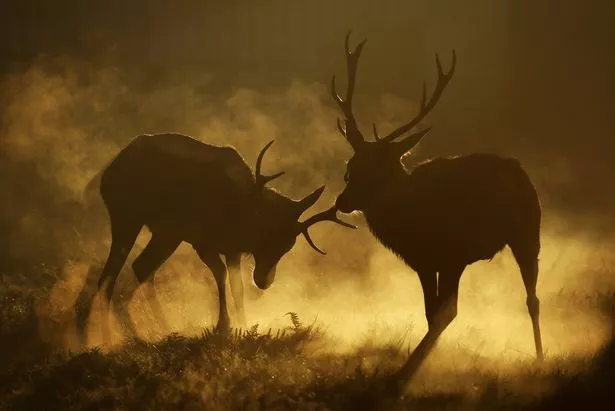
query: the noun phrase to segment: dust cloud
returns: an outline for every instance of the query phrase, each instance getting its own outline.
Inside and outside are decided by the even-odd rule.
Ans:
[[[260,149],[271,139],[277,139],[264,161],[264,173],[288,172],[273,185],[295,199],[326,183],[326,192],[311,213],[328,208],[341,188],[345,161],[351,150],[335,128],[336,111],[325,84],[295,80],[280,91],[265,92],[241,87],[225,94],[210,92],[212,78],[205,73],[186,84],[166,83],[152,91],[145,91],[125,82],[119,69],[89,65],[76,59],[41,60],[23,73],[8,78],[3,82],[5,108],[0,140],[4,161],[2,173],[15,179],[8,187],[14,194],[2,211],[20,216],[11,233],[11,257],[35,261],[52,241],[57,280],[38,308],[40,334],[47,342],[77,350],[72,306],[92,264],[102,262],[109,244],[108,225],[104,208],[82,205],[83,190],[89,181],[132,138],[141,133],[181,132],[214,144],[235,146],[251,165]],[[282,328],[290,324],[285,312],[297,312],[303,322],[320,324],[332,342],[326,349],[344,351],[355,349],[366,342],[415,344],[426,330],[421,290],[416,275],[372,238],[359,215],[345,217],[362,226],[356,232],[325,224],[314,227],[312,237],[329,255],[320,257],[301,238],[281,263],[275,284],[261,295],[251,283],[248,258],[244,259],[244,279],[247,285],[246,313],[249,325],[259,324],[261,330]],[[596,303],[600,293],[615,289],[615,280],[609,275],[615,256],[605,245],[613,240],[569,227],[565,218],[546,203],[538,288],[541,303],[544,346],[548,356],[590,355],[608,339],[611,329]],[[467,269],[461,282],[458,317],[442,337],[441,350],[464,349],[495,360],[533,358],[533,341],[521,278],[508,249],[489,262],[479,262]],[[213,277],[185,244],[157,273],[156,284],[171,325],[180,334],[193,335],[216,323],[217,301]],[[357,94],[357,109],[386,129],[402,122],[417,107],[412,101],[390,94],[371,96]],[[127,307],[141,337],[152,341],[161,338],[138,294]],[[90,317],[89,341],[92,346],[99,343],[97,309]],[[123,271],[117,289],[136,287],[129,268]],[[126,267],[149,236],[142,233]],[[530,165],[530,174],[549,172]],[[121,334],[116,323],[115,330],[121,343]]]

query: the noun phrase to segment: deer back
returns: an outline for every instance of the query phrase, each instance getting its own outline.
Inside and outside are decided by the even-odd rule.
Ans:
[[[255,192],[254,177],[249,167],[238,152],[230,147],[219,147],[203,143],[190,137],[177,134],[140,135],[123,149],[105,170],[101,178],[101,195],[109,208],[121,207],[124,211],[143,218],[146,225],[153,229],[188,229],[192,227],[201,230],[217,225],[222,221],[228,222],[245,216]]]

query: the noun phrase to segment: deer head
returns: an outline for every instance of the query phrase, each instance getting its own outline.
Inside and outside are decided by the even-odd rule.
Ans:
[[[319,222],[330,221],[352,229],[356,227],[337,219],[335,206],[313,216],[304,221],[299,221],[302,214],[315,204],[325,189],[324,185],[300,200],[293,200],[284,196],[272,189],[265,187],[266,183],[285,173],[281,172],[270,176],[261,175],[261,166],[263,157],[266,151],[274,142],[270,141],[263,149],[257,158],[255,182],[262,195],[254,219],[255,235],[252,240],[252,252],[255,262],[253,277],[255,284],[261,289],[267,289],[275,279],[276,267],[279,261],[294,245],[298,236],[302,233],[309,245],[321,254],[326,254],[313,243],[308,231],[309,227]]]
[[[354,155],[347,163],[347,168],[344,178],[346,185],[345,190],[337,197],[336,206],[340,211],[347,213],[358,210],[365,210],[376,196],[374,194],[382,187],[389,183],[392,178],[406,175],[401,162],[401,157],[419,143],[428,132],[430,127],[414,133],[402,139],[398,138],[414,129],[433,108],[452,77],[456,63],[456,55],[453,49],[451,68],[444,74],[439,57],[436,53],[436,63],[438,74],[437,85],[428,102],[425,82],[423,82],[422,96],[419,113],[410,121],[383,137],[379,135],[376,125],[372,124],[375,141],[367,141],[360,130],[352,111],[352,106],[358,61],[364,46],[367,40],[363,40],[351,53],[349,46],[350,31],[345,40],[345,51],[347,67],[348,83],[345,98],[340,97],[336,91],[335,76],[331,79],[331,93],[344,115],[344,125],[338,117],[337,125],[339,132],[347,139],[354,151]]]

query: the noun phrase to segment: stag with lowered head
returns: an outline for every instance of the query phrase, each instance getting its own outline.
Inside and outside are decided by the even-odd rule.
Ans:
[[[99,190],[110,218],[112,242],[98,285],[103,303],[103,339],[109,342],[108,308],[116,280],[143,226],[150,230],[151,238],[144,249],[133,262],[132,267],[139,284],[152,280],[156,271],[174,252],[183,241],[191,244],[200,258],[212,271],[217,285],[219,300],[218,329],[229,329],[230,322],[226,306],[225,283],[228,268],[230,272],[230,284],[241,322],[245,323],[243,304],[243,289],[239,266],[242,253],[252,253],[255,262],[253,281],[261,289],[267,289],[274,281],[277,263],[295,245],[297,235],[302,234],[314,249],[324,254],[313,242],[308,232],[309,226],[322,221],[331,221],[349,227],[355,227],[338,219],[334,206],[303,221],[298,221],[301,215],[317,201],[323,192],[324,185],[300,200],[293,200],[266,186],[267,183],[281,176],[283,172],[268,176],[261,174],[261,164],[265,153],[274,141],[266,145],[257,157],[255,175],[235,148],[209,145],[182,134],[140,135],[123,149],[101,173]],[[152,287],[145,287],[147,302],[163,329],[169,328]]]
[[[434,92],[428,100],[424,82],[419,112],[414,119],[385,136],[380,136],[374,123],[373,130],[375,141],[366,141],[353,114],[352,106],[358,61],[366,41],[361,42],[352,52],[349,47],[349,31],[345,44],[348,84],[345,99],[338,95],[333,75],[330,92],[344,115],[344,125],[338,118],[338,130],[352,146],[355,155],[346,163],[345,188],[335,201],[338,210],[345,213],[361,211],[371,231],[381,243],[396,254],[418,274],[423,292],[428,332],[399,373],[407,379],[413,375],[441,334],[457,315],[458,287],[464,268],[477,261],[490,259],[508,244],[519,267],[527,295],[527,305],[533,326],[536,353],[538,360],[543,358],[539,321],[539,300],[536,295],[540,241],[541,208],[537,193],[530,179],[517,160],[489,154],[475,154],[446,158],[436,158],[406,170],[401,161],[402,157],[422,140],[429,129],[413,130],[435,105],[455,72],[456,56],[453,50],[451,68],[445,73],[436,54],[438,78]]]

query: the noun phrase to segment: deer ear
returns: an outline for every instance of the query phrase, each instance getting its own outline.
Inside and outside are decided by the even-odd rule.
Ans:
[[[322,186],[301,200],[296,202],[299,215],[300,215],[316,203],[316,202],[322,194],[326,186]]]
[[[411,135],[395,144],[399,146],[400,155],[402,155],[409,151],[419,143],[423,138],[431,129],[431,126],[425,129]]]

